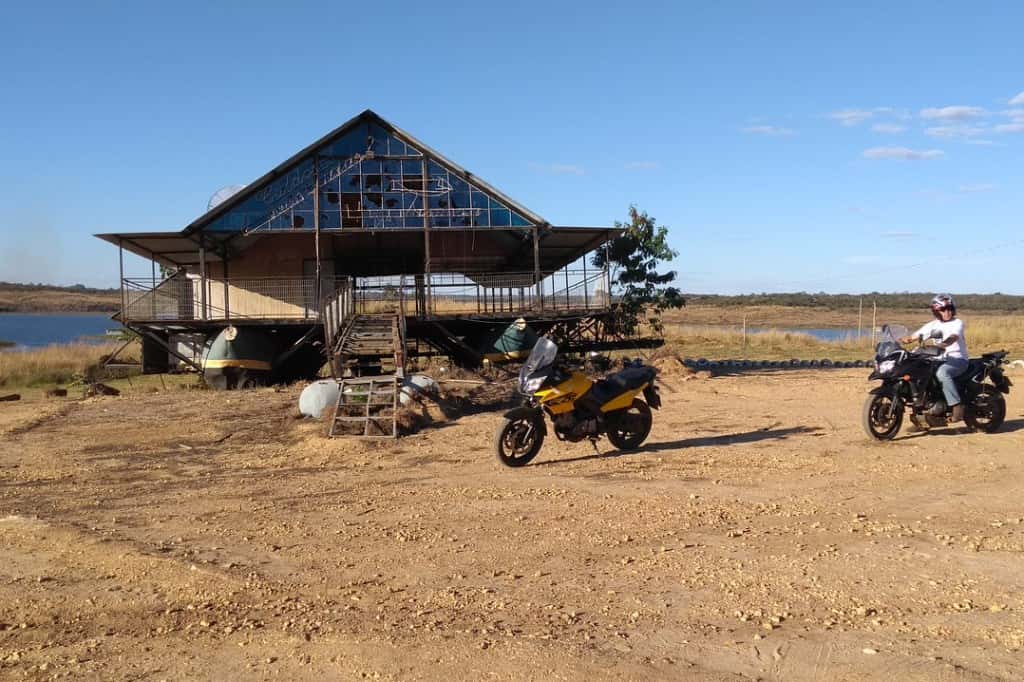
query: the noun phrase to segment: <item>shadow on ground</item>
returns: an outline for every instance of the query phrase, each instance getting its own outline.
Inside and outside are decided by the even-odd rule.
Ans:
[[[801,426],[780,429],[768,428],[751,431],[703,437],[689,438],[657,443],[649,443],[635,450],[627,451],[616,450],[606,453],[599,453],[578,457],[538,462],[532,466],[549,466],[598,459],[611,458],[688,448],[732,445],[753,443],[768,440],[783,440],[795,435],[816,433],[822,430],[818,428]]]

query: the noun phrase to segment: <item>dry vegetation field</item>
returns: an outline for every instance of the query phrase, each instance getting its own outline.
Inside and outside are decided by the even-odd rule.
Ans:
[[[102,290],[67,287],[52,287],[48,286],[15,284],[0,282],[0,312],[112,312],[120,307],[120,293],[115,290]]]
[[[777,306],[730,308],[715,306],[690,306],[678,311],[672,311],[665,316],[664,331],[667,344],[687,357],[758,359],[770,360],[796,358],[805,359],[866,360],[872,357],[871,322],[870,312],[859,321],[864,334],[859,339],[855,331],[836,341],[826,342],[799,330],[804,329],[858,330],[858,311],[835,311]],[[989,314],[965,315],[969,349],[972,355],[998,350],[1008,350],[1016,357],[1024,356],[1024,314]],[[877,325],[888,323],[905,325],[912,331],[930,319],[919,310],[890,310],[878,313]],[[742,330],[745,320],[748,332],[744,337]]]
[[[95,368],[103,359],[116,351],[122,343],[111,342],[98,344],[75,343],[71,344],[57,344],[33,350],[0,352],[0,389],[47,386],[56,387],[78,382],[87,376],[96,375]],[[117,356],[126,361],[139,361],[139,348],[134,344]]]

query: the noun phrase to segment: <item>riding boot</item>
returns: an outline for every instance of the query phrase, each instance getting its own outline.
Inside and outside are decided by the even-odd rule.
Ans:
[[[952,413],[950,421],[952,423],[963,421],[964,415],[964,408],[963,404],[957,404],[952,407]]]

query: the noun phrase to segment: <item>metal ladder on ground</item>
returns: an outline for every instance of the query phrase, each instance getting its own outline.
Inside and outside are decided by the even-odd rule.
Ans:
[[[345,378],[339,381],[339,393],[330,429],[330,437],[343,436],[370,438],[397,438],[398,376],[392,375]]]

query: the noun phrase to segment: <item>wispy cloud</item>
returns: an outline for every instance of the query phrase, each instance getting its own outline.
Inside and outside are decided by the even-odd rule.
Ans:
[[[979,183],[975,184],[965,184],[958,187],[958,192],[966,194],[988,192],[996,190],[998,186],[994,184],[986,183]]]
[[[973,145],[984,146],[990,146],[994,144],[992,140],[976,138],[974,139],[968,139],[964,140],[965,143]]]
[[[625,169],[630,170],[652,170],[660,168],[661,164],[656,161],[642,160],[640,161],[632,161],[625,164]]]
[[[1024,106],[1024,92],[1022,92],[1013,97],[1010,101],[1009,99],[1009,104],[1012,106]]]
[[[574,175],[581,176],[585,174],[585,170],[582,166],[570,164],[544,164],[532,162],[528,164],[530,168],[536,172],[560,175]]]
[[[925,128],[924,133],[931,137],[950,139],[961,138],[972,138],[977,137],[989,131],[981,126],[964,125],[948,125]]]
[[[941,158],[945,155],[943,151],[934,149],[926,150],[915,150],[904,147],[876,147],[865,150],[862,154],[863,158],[877,160],[928,160]]]
[[[986,113],[984,109],[978,107],[961,105],[936,108],[926,108],[921,110],[920,115],[922,119],[929,120],[952,121],[966,121],[975,119],[981,117]]]
[[[877,107],[872,110],[877,114],[885,115],[893,117],[899,120],[909,120],[913,118],[913,116],[909,110],[904,108],[884,107]]]
[[[870,128],[873,132],[885,134],[898,134],[906,131],[907,130],[906,126],[890,123],[876,123]]]
[[[880,234],[879,237],[883,239],[911,239],[919,237],[921,233],[909,231],[888,231]]]
[[[741,128],[741,132],[749,134],[772,136],[792,136],[797,133],[789,128],[771,125],[758,125]]]
[[[838,122],[842,125],[848,127],[853,127],[873,117],[874,113],[872,111],[860,109],[845,109],[833,112],[828,114],[828,118]]]
[[[994,132],[1003,134],[1010,133],[1019,133],[1024,132],[1024,119],[1010,123],[997,125],[993,127]]]

